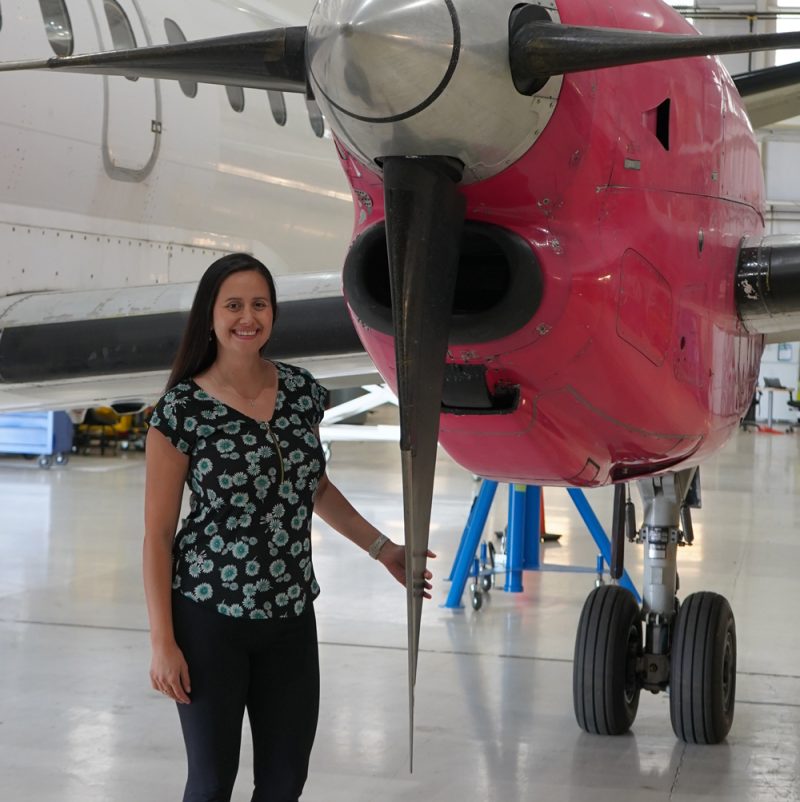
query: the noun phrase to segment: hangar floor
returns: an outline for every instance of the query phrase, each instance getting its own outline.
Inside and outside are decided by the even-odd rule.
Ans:
[[[315,562],[323,592],[317,603],[323,678],[321,719],[304,801],[316,802],[500,800],[504,802],[608,800],[800,800],[800,645],[793,613],[800,609],[800,436],[739,435],[703,470],[703,509],[696,517],[697,544],[679,554],[683,593],[710,588],[729,596],[738,621],[739,661],[736,720],[726,743],[715,747],[687,746],[673,738],[666,697],[643,695],[633,732],[617,739],[583,735],[573,720],[571,693],[571,662],[575,625],[592,576],[549,572],[524,575],[525,592],[513,596],[496,589],[480,612],[442,610],[450,567],[474,489],[473,480],[442,455],[436,490],[431,546],[437,551],[435,596],[424,612],[418,683],[415,772],[408,775],[405,600],[402,590],[380,567],[318,521],[315,525]],[[0,654],[0,797],[11,802],[167,802],[180,799],[185,765],[176,714],[171,705],[148,687],[149,648],[140,578],[143,458],[135,454],[117,458],[74,458],[68,467],[44,471],[17,459],[0,460]],[[397,539],[402,527],[396,445],[336,444],[329,474],[362,511]],[[594,548],[564,490],[546,490],[547,529],[564,537],[544,550],[546,563],[594,565]],[[246,744],[234,800],[248,801],[250,752]],[[611,493],[605,489],[588,494],[603,522],[609,519]],[[494,529],[504,524],[504,500],[497,496]],[[638,579],[638,554],[629,552],[630,568]]]

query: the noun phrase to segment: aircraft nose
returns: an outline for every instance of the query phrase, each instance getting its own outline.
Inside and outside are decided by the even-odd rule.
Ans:
[[[498,174],[531,148],[553,114],[562,83],[560,75],[551,79],[532,97],[519,94],[513,83],[509,61],[509,19],[519,0],[319,0],[308,26],[306,39],[307,77],[317,102],[338,139],[348,151],[379,172],[387,157],[443,156],[463,164],[463,183],[477,182]],[[551,0],[534,0],[540,14],[557,23],[559,17]]]
[[[424,106],[446,81],[458,52],[457,20],[445,0],[342,0],[335,3],[320,3],[308,27],[308,60],[310,71],[329,103],[352,119],[374,122],[392,122],[414,114]]]

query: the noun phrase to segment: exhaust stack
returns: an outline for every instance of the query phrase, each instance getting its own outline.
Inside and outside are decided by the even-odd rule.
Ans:
[[[736,281],[736,306],[741,319],[748,331],[767,335],[768,342],[782,342],[795,338],[800,326],[800,236],[773,235],[745,240],[740,251]]]

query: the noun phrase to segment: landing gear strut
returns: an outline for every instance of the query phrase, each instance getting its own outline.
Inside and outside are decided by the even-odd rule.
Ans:
[[[583,730],[595,734],[617,735],[626,732],[635,720],[641,688],[656,693],[669,690],[671,723],[675,734],[685,742],[715,744],[725,739],[733,720],[736,677],[736,632],[730,605],[722,596],[706,592],[691,594],[681,605],[678,599],[677,548],[691,544],[694,538],[690,509],[700,507],[699,474],[694,468],[637,482],[644,504],[643,526],[636,532],[631,503],[625,500],[625,487],[616,488],[612,534],[612,580],[615,584],[622,571],[624,539],[634,540],[644,546],[644,585],[641,611],[630,593],[616,584],[598,587],[588,596],[578,624],[573,671],[573,696],[576,719]]]

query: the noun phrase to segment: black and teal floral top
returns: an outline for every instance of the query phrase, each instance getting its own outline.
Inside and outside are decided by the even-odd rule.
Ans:
[[[190,458],[187,483],[192,492],[189,512],[176,535],[173,547],[173,588],[190,599],[231,617],[256,619],[283,618],[299,615],[320,592],[313,572],[310,534],[314,493],[325,470],[325,458],[314,429],[323,417],[327,392],[306,370],[277,361],[278,387],[274,413],[269,422],[255,420],[210,396],[191,379],[175,386],[159,400],[149,422]]]

